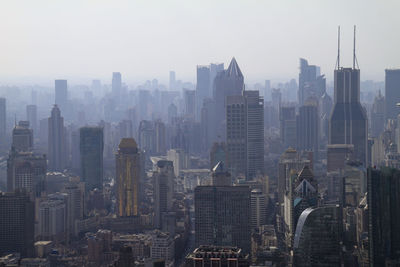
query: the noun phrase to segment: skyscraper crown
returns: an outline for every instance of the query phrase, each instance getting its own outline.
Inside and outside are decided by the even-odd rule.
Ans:
[[[239,77],[243,77],[243,75],[239,67],[235,58],[233,57],[227,70],[226,71],[227,76]]]

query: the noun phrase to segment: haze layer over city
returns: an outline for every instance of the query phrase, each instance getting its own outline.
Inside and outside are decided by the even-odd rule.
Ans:
[[[400,266],[400,52],[400,15],[400,2],[392,0],[384,1],[287,1],[208,1],[48,0],[3,0],[0,7],[0,266],[46,267],[61,266],[117,267],[150,266]]]

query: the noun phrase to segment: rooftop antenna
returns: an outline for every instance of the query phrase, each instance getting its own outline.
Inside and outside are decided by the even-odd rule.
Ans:
[[[336,66],[338,70],[340,67],[340,26],[338,26],[338,50],[337,59]]]
[[[359,68],[357,59],[356,54],[356,25],[354,25],[354,34],[353,49],[353,69],[355,69],[357,63],[357,68]]]

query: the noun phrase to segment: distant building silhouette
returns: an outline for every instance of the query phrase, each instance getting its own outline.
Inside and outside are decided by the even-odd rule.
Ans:
[[[48,120],[48,150],[49,170],[60,171],[64,169],[66,162],[66,141],[64,123],[64,119],[61,115],[60,109],[55,104],[51,112],[51,116]]]
[[[104,145],[103,128],[99,127],[81,127],[80,130],[80,147],[81,173],[82,181],[86,183],[86,188],[88,191],[92,190],[96,188],[101,189],[103,188],[103,157]]]
[[[385,72],[385,119],[396,119],[398,114],[399,114],[399,108],[396,104],[400,102],[400,69],[386,69]]]
[[[29,121],[30,128],[32,129],[35,136],[36,136],[39,134],[38,129],[37,110],[37,106],[35,105],[27,105],[26,109],[27,117],[27,121]]]

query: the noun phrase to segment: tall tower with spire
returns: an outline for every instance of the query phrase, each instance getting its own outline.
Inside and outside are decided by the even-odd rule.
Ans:
[[[367,162],[367,141],[368,135],[367,118],[366,113],[360,102],[360,70],[356,64],[355,48],[354,50],[353,59],[353,68],[344,68],[339,66],[339,54],[338,59],[337,67],[334,72],[334,107],[330,117],[329,128],[329,144],[354,144],[354,157],[366,166]],[[355,38],[354,40],[354,48],[355,46]]]
[[[226,117],[226,105],[228,96],[242,95],[242,91],[244,90],[244,77],[241,71],[235,58],[233,57],[229,65],[228,69],[219,72],[215,78],[214,83],[214,90],[213,95],[216,107],[215,111],[216,119],[216,125],[217,135],[222,137],[223,140],[225,140],[225,132],[224,121]]]

